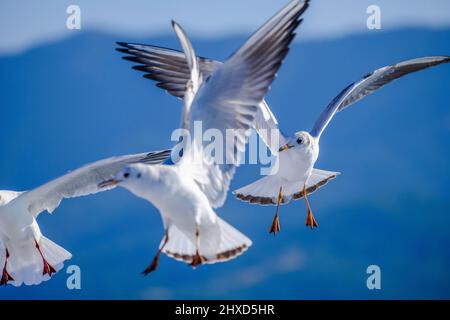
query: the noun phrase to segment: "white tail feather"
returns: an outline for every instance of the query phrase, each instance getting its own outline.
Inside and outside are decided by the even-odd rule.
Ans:
[[[283,179],[276,175],[269,175],[241,188],[234,191],[233,194],[240,200],[252,203],[256,203],[262,205],[276,205],[280,187],[282,187],[282,193],[283,197],[282,204],[285,204],[294,199],[295,200],[301,198],[304,185],[304,181],[294,181],[294,182]],[[337,172],[333,172],[316,169],[313,169],[311,174],[306,183],[307,194],[312,193],[320,187],[326,184],[329,180],[333,179],[341,173]]]
[[[2,267],[6,264],[6,270],[13,279],[7,283],[15,286],[28,285],[36,285],[51,278],[48,274],[43,274],[44,262],[37,248],[34,240],[30,240],[23,245],[18,246],[13,243],[8,243],[8,248],[9,258],[0,260],[1,264],[0,265]],[[67,251],[50,240],[43,236],[42,236],[39,242],[39,247],[45,259],[56,272],[62,269],[64,265],[64,261],[69,259],[73,256]],[[0,253],[6,258],[6,249],[3,247]]]
[[[237,257],[246,251],[252,245],[252,241],[236,229],[217,216],[217,221],[216,228],[200,228],[200,248],[199,253],[206,259],[205,263],[210,264],[227,261]],[[174,259],[188,263],[191,263],[196,253],[195,237],[191,235],[188,236],[174,225],[169,227],[169,240],[164,248],[163,252]],[[162,240],[161,245],[164,244]]]

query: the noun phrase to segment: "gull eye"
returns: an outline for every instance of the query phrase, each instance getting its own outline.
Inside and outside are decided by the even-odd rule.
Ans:
[[[298,144],[302,144],[303,140],[300,138],[298,138],[297,141]]]
[[[131,175],[127,172],[123,174],[124,179],[125,178],[127,178]]]

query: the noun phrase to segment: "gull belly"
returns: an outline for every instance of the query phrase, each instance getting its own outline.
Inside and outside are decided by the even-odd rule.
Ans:
[[[279,153],[279,162],[278,171],[277,175],[283,180],[291,182],[305,183],[311,174],[313,168],[316,161],[318,157],[318,153],[317,148],[312,148],[309,147],[305,148],[293,148]]]

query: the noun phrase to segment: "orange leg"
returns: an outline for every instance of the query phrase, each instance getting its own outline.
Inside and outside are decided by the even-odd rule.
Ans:
[[[313,215],[311,209],[309,202],[307,198],[306,185],[304,185],[303,191],[303,195],[305,202],[308,211],[306,219],[306,226],[310,226],[312,230],[314,227],[318,227],[318,224]]]
[[[270,228],[269,233],[274,233],[272,234],[276,235],[276,233],[280,231],[279,213],[279,209],[280,203],[281,203],[283,198],[282,191],[282,187],[280,187],[277,200],[277,204],[275,216],[273,220],[272,224]]]
[[[169,239],[168,234],[168,230],[165,231],[165,236],[163,244],[158,250],[155,256],[154,257],[152,262],[142,273],[146,276],[157,269],[161,253],[164,248],[168,242]]]
[[[196,228],[196,238],[197,246],[196,253],[190,265],[194,268],[195,268],[199,265],[203,264],[205,261],[205,257],[201,256],[199,252],[200,244],[200,238],[199,229],[197,225]]]
[[[9,253],[7,248],[6,251],[6,257],[5,264],[3,268],[2,275],[0,282],[0,285],[7,285],[8,281],[14,281],[14,280],[11,276],[7,271],[6,268],[7,268],[7,264],[9,257]]]

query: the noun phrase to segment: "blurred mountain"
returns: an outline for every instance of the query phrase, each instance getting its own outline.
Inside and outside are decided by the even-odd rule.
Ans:
[[[162,224],[155,208],[121,189],[89,197],[64,201],[53,215],[43,214],[38,218],[44,234],[73,253],[74,257],[68,264],[80,265],[82,272],[82,289],[76,292],[66,289],[67,275],[63,270],[51,280],[37,287],[0,287],[0,299],[19,298],[47,299],[106,298],[110,299],[201,298],[371,299],[390,298],[450,298],[450,251],[450,201],[448,195],[450,184],[450,79],[449,64],[410,75],[391,84],[337,116],[322,138],[318,168],[341,171],[341,176],[311,196],[311,203],[320,227],[312,232],[305,227],[306,208],[301,200],[281,208],[281,233],[275,238],[267,233],[275,208],[249,205],[229,197],[226,205],[217,212],[254,240],[254,245],[245,255],[228,263],[201,267],[194,271],[188,266],[164,257],[157,272],[145,278],[139,273],[150,262],[163,234]],[[132,41],[179,48],[175,36],[152,38],[120,38],[104,34],[77,33],[70,39],[39,47],[17,56],[0,57],[0,99],[0,189],[27,190],[82,165],[109,156],[170,147],[169,136],[179,123],[181,103],[146,80],[114,51],[116,41]],[[341,89],[370,71],[385,65],[420,56],[450,54],[450,30],[405,29],[389,32],[375,30],[371,36],[355,36],[327,41],[295,43],[267,98],[285,132],[310,129],[318,114]],[[199,55],[223,60],[245,40],[237,37],[217,40],[192,40]],[[366,287],[366,268],[374,263],[382,270],[382,290],[369,291]],[[259,167],[248,165],[239,169],[232,186],[236,188],[258,178]]]

